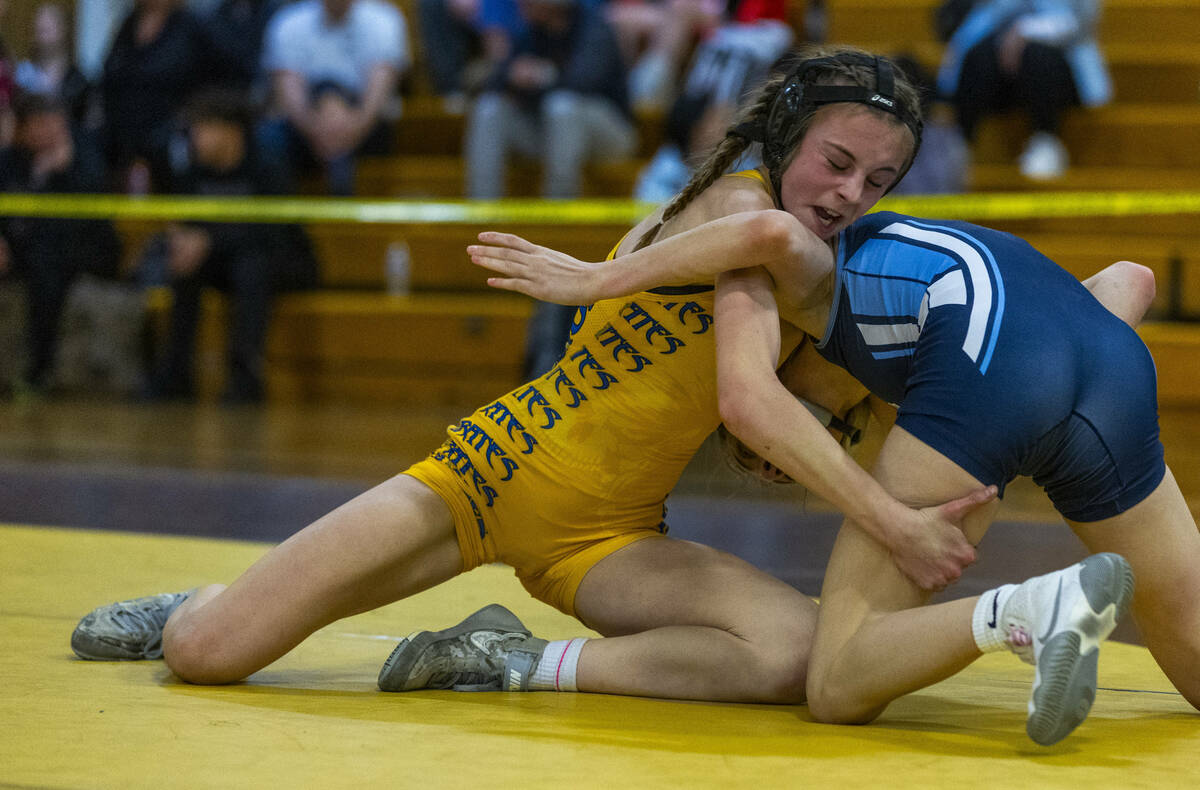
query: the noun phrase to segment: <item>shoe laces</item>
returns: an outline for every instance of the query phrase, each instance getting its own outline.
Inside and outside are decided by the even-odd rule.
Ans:
[[[455,670],[438,672],[431,675],[426,687],[436,689],[452,689],[458,691],[476,691],[499,690],[504,663],[510,650],[526,639],[525,635],[520,633],[487,631],[477,631],[461,636],[459,642],[449,647]]]
[[[133,602],[122,604],[111,610],[110,615],[113,622],[124,630],[132,631],[143,630],[149,631],[160,630],[164,627],[169,615],[167,606],[163,606],[158,600],[142,602]]]

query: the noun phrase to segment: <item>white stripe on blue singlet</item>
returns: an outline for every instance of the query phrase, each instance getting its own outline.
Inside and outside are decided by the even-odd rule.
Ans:
[[[906,344],[914,344],[918,339],[921,330],[916,323],[906,323],[880,324],[870,324],[858,323],[857,326],[865,342],[870,346],[884,346]]]
[[[980,357],[984,354],[984,344],[988,337],[989,324],[994,320],[992,306],[994,291],[990,268],[995,272],[994,261],[991,268],[979,249],[957,234],[952,229],[933,226],[922,226],[897,221],[882,229],[879,234],[888,234],[911,239],[922,244],[943,249],[964,263],[973,293],[968,324],[968,330],[962,348],[971,360],[979,365],[985,373],[995,344],[997,326],[993,328],[991,342],[981,363]],[[1003,306],[1002,285],[996,292],[998,310],[994,317],[998,323]],[[998,271],[995,284],[1000,285]]]

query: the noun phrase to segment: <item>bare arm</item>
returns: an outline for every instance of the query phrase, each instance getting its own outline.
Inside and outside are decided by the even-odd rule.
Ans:
[[[960,529],[961,518],[976,506],[994,498],[995,488],[984,489],[944,506],[914,511],[893,498],[856,462],[777,378],[775,367],[780,342],[779,321],[771,291],[771,280],[762,269],[741,269],[718,277],[714,325],[717,332],[718,395],[721,415],[728,429],[750,448],[785,473],[831,503],[893,552],[898,566],[924,589],[939,588],[955,580],[976,555]]]
[[[399,71],[393,66],[386,63],[377,63],[370,71],[362,100],[357,109],[356,122],[351,149],[368,135],[376,122],[381,116],[387,103],[394,92],[399,78]]]
[[[311,131],[312,122],[308,96],[308,86],[304,76],[297,72],[284,70],[273,72],[273,89],[284,115],[293,125],[306,134]]]
[[[740,212],[717,218],[607,262],[584,262],[510,234],[487,232],[479,234],[481,244],[467,247],[472,261],[503,276],[487,279],[493,287],[518,291],[542,300],[567,304],[587,304],[603,299],[629,295],[653,287],[670,284],[708,282],[725,270],[755,266],[765,267],[778,287],[778,293],[798,308],[806,309],[817,287],[832,272],[833,258],[829,247],[786,212],[772,209]]]

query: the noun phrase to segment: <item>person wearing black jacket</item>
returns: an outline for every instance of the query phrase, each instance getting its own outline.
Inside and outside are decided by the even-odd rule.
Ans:
[[[175,119],[190,97],[206,79],[210,64],[207,37],[201,21],[178,0],[136,0],[134,8],[118,30],[106,59],[98,87],[103,116],[102,133],[107,163],[121,190],[140,193],[160,190],[167,180],[166,147],[174,128]]]
[[[317,279],[317,265],[307,236],[298,226],[216,222],[192,222],[173,225],[166,231],[166,271],[174,295],[167,344],[148,391],[150,399],[191,398],[194,394],[193,362],[196,332],[201,312],[201,294],[206,285],[225,291],[229,299],[229,374],[223,397],[225,403],[259,402],[264,396],[263,372],[265,344],[272,303],[277,292],[314,287]],[[209,89],[198,93],[187,109],[188,141],[186,156],[173,164],[170,191],[179,194],[222,196],[282,195],[291,192],[286,178],[269,157],[262,157],[254,146],[252,113],[241,94],[223,89]]]
[[[60,322],[69,289],[79,275],[86,273],[105,278],[116,278],[120,266],[120,241],[111,223],[106,220],[47,218],[11,216],[0,218],[0,278],[14,277],[24,282],[27,293],[27,326],[29,345],[29,366],[25,376],[26,383],[37,390],[49,386],[58,347]],[[72,135],[69,110],[59,99],[28,94],[15,102],[16,140],[13,146],[0,152],[0,189],[7,193],[94,193],[103,191],[105,172],[99,154]]]

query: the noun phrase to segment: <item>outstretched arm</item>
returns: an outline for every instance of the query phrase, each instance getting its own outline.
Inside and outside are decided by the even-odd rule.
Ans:
[[[484,232],[479,235],[480,244],[467,247],[473,262],[502,276],[488,278],[489,286],[517,291],[542,300],[564,304],[588,304],[603,299],[625,296],[662,285],[713,281],[718,273],[737,268],[764,266],[777,285],[777,292],[802,308],[817,284],[832,271],[833,257],[829,247],[791,215],[774,209],[736,213],[713,220],[630,253],[605,262],[584,262],[508,233]]]

